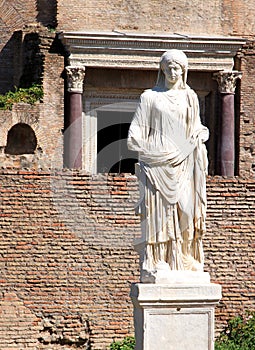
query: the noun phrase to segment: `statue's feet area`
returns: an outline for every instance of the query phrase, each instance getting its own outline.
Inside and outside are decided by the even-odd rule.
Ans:
[[[210,283],[210,276],[208,272],[198,271],[176,270],[172,270],[168,269],[157,269],[150,271],[144,269],[141,271],[140,280],[141,283],[168,284],[205,284]]]

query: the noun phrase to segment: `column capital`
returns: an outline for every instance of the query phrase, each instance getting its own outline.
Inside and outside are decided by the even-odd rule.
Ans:
[[[228,93],[229,94],[233,94],[235,93],[236,83],[237,79],[241,79],[242,75],[242,73],[238,71],[220,71],[218,72],[213,74],[213,79],[217,81],[218,83],[218,88],[220,93],[224,94]]]
[[[80,65],[81,66],[67,66],[65,67],[67,74],[67,82],[68,88],[67,86],[68,92],[70,92],[83,93],[83,82],[85,74],[85,67]]]

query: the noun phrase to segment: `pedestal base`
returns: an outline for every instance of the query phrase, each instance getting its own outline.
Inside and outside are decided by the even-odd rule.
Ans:
[[[131,296],[134,307],[134,315],[136,346],[135,350],[214,350],[214,310],[221,297],[221,286],[216,284],[209,283],[199,284],[152,284],[138,283],[131,286]]]

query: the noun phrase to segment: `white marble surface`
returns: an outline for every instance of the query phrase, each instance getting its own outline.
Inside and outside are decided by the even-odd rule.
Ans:
[[[173,270],[203,271],[204,257],[202,239],[205,232],[207,153],[204,143],[209,137],[208,129],[201,124],[198,99],[196,93],[187,85],[188,59],[183,51],[172,49],[164,53],[160,60],[157,83],[153,88],[145,90],[140,97],[140,101],[130,126],[127,143],[129,149],[139,153],[139,162],[135,170],[140,182],[140,196],[139,213],[141,218],[142,244],[139,251],[141,266],[141,281],[154,283],[153,276],[156,270],[156,279],[163,274],[161,266],[165,263]]]
[[[192,285],[188,284],[171,285],[165,284],[158,285],[154,284],[138,283],[131,286],[131,296],[134,306],[134,317],[136,341],[136,350],[212,350],[214,349],[214,310],[221,297],[221,286],[216,284],[208,283]]]

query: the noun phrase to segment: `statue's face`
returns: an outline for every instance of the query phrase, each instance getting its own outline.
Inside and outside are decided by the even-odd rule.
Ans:
[[[173,84],[175,83],[182,78],[183,72],[182,67],[177,63],[173,61],[172,61],[165,62],[162,66],[162,70],[165,76],[165,78],[169,83]]]

